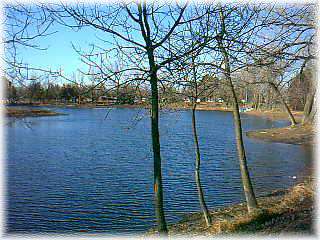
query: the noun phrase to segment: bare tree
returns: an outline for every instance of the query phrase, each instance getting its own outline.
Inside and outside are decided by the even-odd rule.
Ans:
[[[223,68],[225,77],[227,78],[230,89],[232,93],[233,99],[233,113],[235,128],[236,140],[239,160],[240,162],[240,167],[243,186],[247,203],[249,213],[252,213],[258,206],[256,198],[253,189],[247,165],[247,162],[244,145],[243,141],[242,132],[241,120],[239,112],[239,105],[237,96],[234,87],[231,76],[231,70],[228,51],[227,50],[224,43],[226,34],[226,25],[225,23],[227,10],[221,7],[219,12],[220,20],[220,33],[217,37],[218,46],[223,56],[224,67]]]
[[[210,226],[212,221],[210,215],[208,208],[206,204],[203,189],[201,183],[200,171],[201,163],[201,154],[198,136],[197,129],[197,123],[196,112],[198,101],[202,98],[209,96],[213,93],[216,88],[216,82],[213,81],[207,82],[208,69],[200,65],[197,65],[197,61],[201,56],[200,52],[196,52],[190,56],[192,57],[186,58],[184,62],[180,62],[179,65],[183,65],[180,72],[184,73],[184,76],[180,78],[179,84],[185,87],[185,91],[181,94],[187,99],[190,100],[191,106],[191,117],[193,138],[194,142],[195,156],[195,180],[197,188],[199,201],[201,210],[203,214],[205,221],[208,227]],[[192,28],[189,30],[192,31]]]
[[[87,62],[97,69],[102,76],[101,79],[106,82],[108,79],[104,74],[106,71],[104,65],[107,59],[102,59],[104,53],[108,51],[112,54],[121,54],[124,60],[127,69],[121,69],[126,73],[128,81],[149,81],[151,88],[151,131],[154,166],[154,185],[155,209],[159,233],[167,234],[167,227],[164,212],[160,146],[159,125],[159,98],[158,85],[160,81],[159,75],[164,68],[169,66],[173,62],[189,54],[202,47],[206,44],[207,39],[204,38],[195,45],[190,47],[183,45],[173,51],[170,40],[173,36],[182,38],[180,42],[189,36],[184,35],[184,27],[186,23],[197,21],[207,14],[204,8],[198,11],[199,15],[195,17],[185,14],[187,9],[188,3],[167,5],[167,4],[140,2],[142,3],[121,3],[110,5],[99,5],[101,4],[90,5],[76,4],[71,6],[61,5],[56,6],[52,5],[46,8],[54,14],[56,21],[66,26],[79,29],[89,27],[112,38],[112,41],[100,37],[101,42],[108,47],[103,48],[95,45],[98,54],[92,54],[86,56]],[[177,42],[175,46],[180,46]],[[135,72],[134,76],[130,75]]]
[[[274,64],[270,64],[266,66],[252,66],[247,68],[245,72],[242,72],[243,75],[246,71],[251,76],[250,80],[246,74],[244,78],[240,76],[242,83],[239,85],[266,85],[266,87],[271,88],[273,93],[274,93],[276,98],[280,101],[287,114],[292,126],[296,125],[297,122],[284,96],[281,92],[281,89],[291,81],[285,78],[286,71],[286,67],[283,63],[279,62],[275,62]],[[261,93],[258,93],[259,99],[260,100]],[[270,91],[269,96],[270,98]]]
[[[200,172],[201,157],[199,143],[197,130],[196,115],[196,111],[198,99],[204,95],[208,90],[213,92],[215,85],[213,88],[205,87],[201,89],[201,82],[199,82],[199,79],[197,69],[195,59],[196,61],[196,56],[192,54],[191,59],[191,87],[192,95],[191,99],[192,111],[192,130],[194,138],[195,151],[196,157],[195,172],[195,176],[198,193],[199,201],[205,220],[208,227],[211,225],[211,218],[206,204],[204,195],[203,190],[201,185]]]
[[[315,58],[312,53],[313,37],[312,33],[314,25],[307,23],[300,24],[304,15],[313,6],[294,6],[290,5],[282,7],[278,7],[270,4],[242,5],[233,4],[228,6],[224,5],[220,7],[219,13],[213,12],[210,27],[216,40],[206,47],[211,50],[212,58],[212,62],[204,62],[201,64],[213,67],[221,71],[227,80],[227,84],[232,94],[233,104],[233,111],[237,146],[240,163],[240,167],[243,185],[249,212],[253,212],[257,207],[257,202],[253,190],[248,170],[245,151],[242,136],[241,118],[239,112],[239,101],[234,85],[235,79],[235,75],[239,70],[254,66],[270,66],[281,60],[285,60],[285,66],[302,60]],[[284,105],[293,124],[296,124],[295,120],[277,85],[273,84],[273,80],[266,81],[274,90]],[[303,25],[304,29],[300,29]]]
[[[299,68],[300,76],[303,76],[303,72],[307,63],[315,60],[316,56],[315,35],[316,31],[315,14],[315,4],[310,4],[296,5],[292,4],[282,6],[274,7],[269,17],[266,21],[269,25],[265,27],[265,31],[268,31],[270,36],[262,37],[260,33],[259,38],[265,39],[269,37],[269,44],[260,44],[259,53],[255,55],[261,57],[255,58],[259,64],[259,66],[266,66],[274,69],[275,64],[278,72],[285,72],[285,69],[289,67],[294,68]],[[279,86],[272,81],[267,81],[267,82],[277,95],[284,107],[293,126],[297,123],[289,107],[280,91]],[[311,112],[308,110],[314,98],[314,92],[311,88],[308,99],[306,102],[306,115]],[[287,82],[288,85],[293,79],[292,76]],[[285,63],[280,65],[279,62]],[[303,81],[303,77],[299,80]],[[292,72],[291,68],[290,75]]]

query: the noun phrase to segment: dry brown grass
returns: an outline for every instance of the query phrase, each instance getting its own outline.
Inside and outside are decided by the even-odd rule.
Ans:
[[[297,218],[298,213],[312,207],[313,202],[314,190],[313,184],[309,181],[302,183],[295,186],[289,191],[281,198],[277,200],[275,199],[267,199],[265,198],[259,199],[260,209],[261,210],[251,215],[244,213],[235,215],[233,219],[228,221],[224,220],[215,222],[210,230],[214,234],[223,233],[244,232],[263,231],[265,227],[275,226],[282,222],[282,224],[289,224]]]
[[[315,134],[315,130],[313,125],[311,124],[300,124],[293,127],[290,126],[281,128],[261,129],[247,132],[246,135],[253,138],[269,141],[288,143],[293,144],[306,145],[310,145],[314,144]]]
[[[205,223],[200,213],[190,215],[180,222],[169,227],[170,235],[213,235],[222,234],[255,233],[264,234],[287,233],[312,233],[312,220],[314,189],[313,180],[309,179],[304,182],[297,185],[290,189],[275,191],[267,196],[258,198],[260,209],[250,216],[247,212],[246,205],[242,203],[214,211],[210,213],[213,220],[213,224],[209,228],[205,226]]]

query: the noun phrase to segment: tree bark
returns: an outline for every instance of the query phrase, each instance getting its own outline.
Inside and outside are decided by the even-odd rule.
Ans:
[[[159,128],[159,105],[158,78],[157,71],[158,69],[155,61],[154,52],[154,47],[151,40],[150,31],[150,27],[147,18],[146,4],[147,3],[143,2],[143,8],[140,2],[138,5],[139,17],[138,21],[141,28],[141,32],[146,44],[146,48],[149,65],[149,73],[151,89],[151,132],[153,153],[154,165],[154,189],[155,211],[158,229],[159,234],[163,236],[167,236],[168,231],[164,213],[163,200],[162,172],[161,165],[160,143]]]
[[[254,106],[255,110],[259,110],[260,104],[260,94],[258,93],[259,94],[255,94],[254,97]]]
[[[315,121],[315,119],[317,111],[316,105],[314,104],[309,117],[306,123],[311,123]]]
[[[310,93],[307,95],[306,102],[304,108],[304,115],[302,123],[304,124],[304,123],[308,122],[308,120],[310,116],[310,114],[312,110],[314,103],[315,91],[312,91],[312,93]]]
[[[292,127],[293,126],[297,124],[297,123],[289,107],[286,102],[282,96],[281,92],[279,90],[275,84],[271,82],[269,83],[273,90],[275,91],[281,102],[285,108],[286,111],[291,122]]]
[[[196,160],[195,179],[197,187],[199,201],[201,209],[207,225],[209,227],[211,224],[211,219],[205,200],[200,178],[200,167],[201,159],[198,138],[196,126],[196,115],[195,117],[196,104],[193,104],[192,111],[192,127],[194,139],[195,148]]]
[[[316,93],[314,92],[313,100],[312,102],[312,106],[309,114],[307,118],[304,122],[304,124],[311,123],[312,123],[316,120],[315,116],[316,117],[317,110],[316,95],[315,97]]]

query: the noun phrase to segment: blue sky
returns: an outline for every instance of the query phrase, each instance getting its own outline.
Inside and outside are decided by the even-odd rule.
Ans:
[[[18,59],[21,59],[23,63],[28,63],[28,65],[37,68],[41,68],[55,70],[63,69],[65,74],[69,76],[80,68],[87,72],[88,66],[80,61],[80,57],[72,47],[72,42],[76,47],[80,47],[84,51],[91,49],[90,44],[95,44],[105,49],[111,48],[107,43],[101,41],[96,37],[113,42],[112,36],[97,29],[93,29],[92,27],[85,27],[78,31],[74,31],[74,30],[56,23],[49,28],[49,32],[58,32],[48,36],[37,38],[36,41],[32,41],[32,44],[36,44],[43,48],[49,48],[46,50],[39,50],[23,46],[18,46]],[[133,31],[130,33],[136,41],[142,41],[142,36],[138,35]],[[162,24],[168,25],[172,25],[172,19],[170,20],[166,19]],[[73,22],[71,19],[64,19],[64,21]],[[22,20],[25,16],[16,16]],[[117,19],[121,21],[121,16],[117,16]],[[29,26],[31,31],[31,32],[36,30]],[[31,4],[31,9],[34,7]],[[17,29],[18,32],[21,29]]]
[[[32,44],[37,45],[42,48],[48,48],[45,50],[41,50],[28,47],[27,46],[17,45],[18,59],[32,68],[39,68],[48,70],[57,71],[61,68],[63,70],[63,74],[69,78],[75,73],[78,77],[80,73],[76,70],[80,69],[84,72],[87,72],[89,67],[81,61],[79,55],[72,46],[72,43],[77,49],[81,49],[84,53],[88,53],[92,48],[91,44],[93,44],[104,49],[110,49],[111,45],[99,39],[107,40],[113,42],[112,35],[91,27],[84,27],[77,31],[68,27],[55,22],[46,33],[54,32],[52,35],[44,36],[32,40]],[[29,76],[36,74],[37,75],[41,75],[41,71],[29,71]],[[28,29],[33,36],[35,31],[35,26],[31,25]],[[132,35],[136,40],[140,41],[142,37],[132,32]],[[24,16],[17,16],[22,20]],[[72,22],[70,18],[64,21],[68,21]],[[16,30],[16,31],[20,31],[21,27]],[[97,53],[97,49],[94,51]],[[100,52],[103,50],[98,50]]]
[[[52,32],[57,31],[58,32],[48,36],[40,38],[36,41],[40,46],[44,48],[48,47],[48,50],[39,50],[22,46],[19,49],[19,56],[26,62],[32,66],[37,67],[48,69],[51,67],[53,71],[60,68],[64,69],[65,73],[70,74],[75,71],[79,68],[83,68],[84,64],[81,63],[79,55],[76,53],[72,47],[72,43],[77,47],[81,46],[82,49],[88,47],[90,43],[96,42],[95,32],[91,29],[87,28],[83,30],[76,32],[74,30],[58,25],[57,25],[50,28]]]
[[[76,32],[70,28],[57,24],[50,27],[49,31],[52,32],[58,31],[55,34],[37,39],[35,43],[42,47],[48,47],[48,49],[43,51],[21,46],[18,48],[19,58],[21,59],[30,66],[38,68],[57,70],[61,68],[63,69],[65,74],[70,77],[74,73],[80,68],[85,71],[87,70],[87,66],[81,62],[80,57],[72,47],[72,42],[77,47],[81,47],[81,50],[90,49],[89,44],[95,43],[101,47],[108,48],[105,43],[104,43],[96,39],[97,34],[100,38],[108,40],[111,36],[111,35],[90,27],[86,27]],[[141,40],[138,36],[134,36],[136,39]],[[166,25],[170,25],[168,21],[165,21]]]

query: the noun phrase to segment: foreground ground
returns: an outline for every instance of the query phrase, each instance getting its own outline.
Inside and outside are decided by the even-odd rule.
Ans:
[[[177,223],[169,226],[169,236],[213,236],[227,234],[257,234],[261,235],[288,234],[300,234],[309,235],[314,234],[313,220],[314,208],[314,198],[315,188],[312,180],[309,179],[287,190],[278,190],[273,192],[268,195],[258,198],[258,202],[260,209],[257,213],[250,216],[247,213],[247,209],[245,203],[236,204],[228,207],[209,212],[212,218],[212,225],[207,227],[201,213],[195,213],[187,215],[184,219]],[[154,230],[149,233],[153,234]]]

